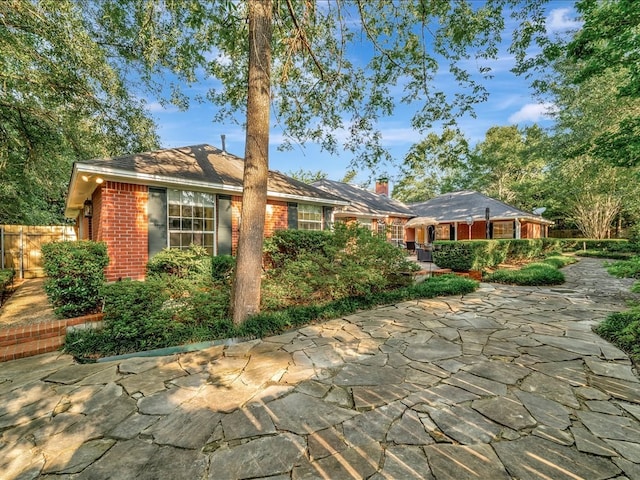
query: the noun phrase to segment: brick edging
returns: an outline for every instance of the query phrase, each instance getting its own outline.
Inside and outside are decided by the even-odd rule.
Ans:
[[[7,361],[57,350],[63,343],[68,327],[84,324],[99,322],[103,320],[104,313],[98,313],[72,318],[46,321],[27,325],[19,325],[14,327],[0,328],[0,362]],[[29,348],[26,344],[32,344]]]

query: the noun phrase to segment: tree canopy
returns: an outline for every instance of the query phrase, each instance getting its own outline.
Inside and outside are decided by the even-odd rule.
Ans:
[[[26,0],[7,0],[0,3],[0,132],[0,223],[40,224],[61,222],[66,188],[74,160],[150,149],[157,145],[155,126],[146,115],[142,104],[129,93],[117,71],[110,66],[103,51],[87,32],[81,12],[72,1],[56,0],[34,2]]]

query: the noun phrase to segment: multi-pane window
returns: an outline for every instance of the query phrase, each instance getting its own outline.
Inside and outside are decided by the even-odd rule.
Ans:
[[[377,220],[377,234],[382,237],[386,237],[387,230],[387,226],[385,222],[381,220]]]
[[[437,225],[436,228],[436,240],[450,240],[450,225],[448,224],[443,224],[441,225]]]
[[[186,249],[192,244],[204,247],[210,254],[214,254],[215,196],[207,193],[175,190],[170,189],[167,193],[169,236],[169,247]]]
[[[361,226],[368,229],[368,230],[372,231],[372,219],[366,219],[362,218],[358,220],[358,222],[360,225]]]
[[[394,243],[398,244],[404,242],[404,226],[400,224],[393,224],[390,229],[391,235],[391,241]]]
[[[507,239],[514,238],[514,226],[513,221],[505,221],[501,222],[493,222],[493,239]]]
[[[298,230],[322,230],[322,224],[323,216],[322,207],[313,205],[303,204],[298,204]]]

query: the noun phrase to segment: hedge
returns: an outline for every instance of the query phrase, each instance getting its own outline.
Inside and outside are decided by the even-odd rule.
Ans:
[[[610,252],[640,252],[640,245],[621,239],[608,239],[604,240],[580,239],[542,238],[538,239],[514,239],[459,241],[439,241],[435,242],[433,255],[434,261],[440,268],[450,268],[455,271],[482,270],[495,267],[502,263],[536,260],[556,253],[569,252],[578,252],[584,248],[605,253]]]

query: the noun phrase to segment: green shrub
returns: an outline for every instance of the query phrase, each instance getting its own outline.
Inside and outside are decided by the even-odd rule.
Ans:
[[[451,268],[456,271],[481,270],[495,267],[502,263],[528,261],[541,258],[551,254],[561,253],[561,248],[556,239],[512,239],[490,240],[458,241],[439,241],[435,243],[434,262],[441,268]]]
[[[101,309],[102,301],[100,290],[105,281],[104,269],[109,263],[106,244],[102,242],[82,241],[75,242],[56,242],[42,245],[42,251],[44,262],[44,269],[48,277],[44,284],[44,288],[57,315],[68,318],[97,312]]]
[[[2,305],[5,293],[8,289],[9,285],[11,285],[14,279],[15,273],[13,269],[0,269],[0,305]]]
[[[606,340],[610,341],[633,357],[636,361],[640,360],[640,308],[636,308],[623,312],[618,312],[611,314],[601,323],[593,330]]]
[[[295,260],[301,255],[312,253],[316,253],[324,255],[328,255],[327,249],[333,236],[333,232],[325,231],[297,230],[278,230],[273,235],[265,240],[263,249],[265,264],[271,268],[282,268],[287,261]]]
[[[227,282],[231,279],[233,271],[234,271],[236,262],[235,258],[230,255],[220,255],[212,257],[211,262],[211,269],[212,277],[214,281],[223,282]]]
[[[518,270],[512,270],[502,269],[492,273],[482,279],[489,282],[527,286],[556,285],[564,283],[565,279],[564,274],[554,266],[544,263],[532,263]]]
[[[147,274],[151,276],[165,274],[181,278],[186,278],[204,280],[210,277],[212,269],[211,264],[211,257],[204,248],[196,245],[191,245],[188,249],[166,248],[154,255],[147,263]]]
[[[269,248],[272,268],[268,269],[262,284],[262,307],[266,310],[273,310],[291,306],[351,297],[363,296],[409,284],[412,280],[410,275],[403,274],[420,269],[415,263],[407,260],[404,252],[378,236],[372,235],[370,231],[357,225],[336,224],[333,234],[311,235],[305,231],[278,232],[277,238]],[[287,246],[274,253],[273,245]],[[293,245],[298,245],[299,251],[289,250]]]
[[[433,255],[434,262],[441,268],[448,268],[457,271],[466,271],[471,270],[474,264],[474,242],[461,242],[456,244],[441,245],[439,249],[434,250]]]

